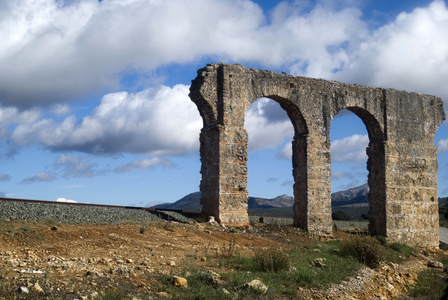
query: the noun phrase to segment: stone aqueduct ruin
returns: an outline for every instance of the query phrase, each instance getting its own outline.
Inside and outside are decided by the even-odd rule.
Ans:
[[[210,64],[198,71],[198,76],[191,83],[190,98],[197,106],[204,123],[200,135],[201,174],[202,213],[216,218],[221,224],[248,225],[247,202],[247,155],[248,135],[244,127],[245,114],[250,105],[259,98],[266,97],[278,102],[287,113],[293,125],[295,134],[292,143],[292,158],[294,185],[294,225],[304,229],[312,235],[330,235],[332,231],[331,202],[331,160],[329,131],[333,117],[342,109],[350,110],[358,116],[366,126],[370,142],[367,149],[368,159],[367,164],[368,174],[370,215],[369,228],[371,234],[386,236],[388,241],[438,248],[439,228],[437,186],[437,150],[434,144],[435,133],[445,117],[441,98],[391,89],[374,88],[318,79],[299,77],[267,71],[247,69],[240,65]]]

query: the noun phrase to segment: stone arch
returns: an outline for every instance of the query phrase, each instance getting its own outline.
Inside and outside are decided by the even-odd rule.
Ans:
[[[379,204],[370,228],[372,233],[384,235],[388,241],[423,246],[438,247],[437,174],[437,157],[435,147],[427,147],[433,143],[435,132],[446,116],[443,110],[443,103],[440,98],[390,89],[373,88],[331,81],[294,76],[267,71],[245,69],[240,65],[210,64],[200,69],[190,88],[190,97],[197,105],[205,124],[200,136],[201,146],[202,178],[200,187],[202,194],[203,214],[213,216],[223,224],[247,226],[247,133],[243,128],[245,112],[252,102],[262,97],[268,97],[280,103],[288,113],[295,129],[293,148],[294,197],[294,224],[306,230],[313,235],[328,235],[332,232],[330,175],[331,167],[329,128],[333,117],[340,109],[347,108],[359,116],[366,125],[370,140],[368,151],[369,180],[374,187],[369,200]]]
[[[308,128],[306,121],[297,105],[289,99],[275,94],[261,94],[262,97],[251,99],[245,113],[246,113],[249,106],[260,98],[268,98],[278,103],[287,114],[291,122],[294,129],[294,135],[291,143],[292,151],[292,173],[294,181],[293,189],[294,193],[294,203],[293,207],[294,215],[294,224],[298,227],[306,229],[308,224],[307,219],[308,215],[307,210],[308,189],[307,170],[307,148]]]
[[[292,102],[285,98],[277,95],[265,95],[264,97],[272,100],[276,102],[284,109],[288,116],[293,126],[295,135],[304,135],[308,134],[308,130],[306,122],[298,106],[297,106]],[[257,100],[256,98],[251,104]]]

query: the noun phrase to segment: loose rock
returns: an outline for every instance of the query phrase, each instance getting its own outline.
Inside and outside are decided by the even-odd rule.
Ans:
[[[174,286],[177,287],[184,289],[188,288],[188,283],[186,279],[182,277],[178,276],[173,276],[172,281]]]

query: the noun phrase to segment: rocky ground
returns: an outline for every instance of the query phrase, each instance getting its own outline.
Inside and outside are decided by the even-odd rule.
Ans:
[[[104,292],[111,289],[124,290],[129,295],[127,299],[156,299],[169,297],[155,275],[165,274],[168,278],[180,273],[185,266],[193,264],[211,272],[220,272],[219,266],[211,264],[207,257],[226,248],[228,244],[233,242],[239,253],[252,253],[263,247],[283,248],[286,242],[297,241],[303,244],[316,244],[297,229],[289,227],[270,229],[261,225],[237,231],[214,224],[193,222],[189,224],[173,222],[158,221],[138,224],[81,225],[52,224],[48,222],[34,223],[2,222],[0,226],[0,299],[100,299]],[[427,268],[427,262],[436,256],[445,254],[442,250],[426,251],[426,255],[420,254],[400,265],[384,264],[375,270],[364,268],[350,280],[317,290],[298,289],[297,299],[406,299],[406,286],[414,284],[418,272]]]

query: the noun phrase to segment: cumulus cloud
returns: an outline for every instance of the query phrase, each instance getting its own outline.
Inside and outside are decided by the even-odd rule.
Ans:
[[[443,152],[447,152],[448,150],[448,139],[442,139],[444,140],[440,140],[437,144],[437,146],[438,152],[442,153]]]
[[[50,182],[54,181],[55,178],[54,175],[49,172],[43,171],[44,172],[39,172],[39,173],[33,176],[25,178],[21,183],[24,184],[29,184],[43,182]]]
[[[248,132],[249,138],[249,151],[257,150],[276,147],[279,144],[284,141],[285,137],[289,137],[292,139],[294,129],[285,111],[281,108],[279,104],[272,100],[262,98],[253,103],[248,110],[245,117],[245,128]]]
[[[188,151],[197,151],[199,147],[199,133],[202,126],[202,121],[195,104],[188,98],[188,87],[184,85],[177,85],[172,88],[164,86],[147,89],[135,94],[125,92],[113,93],[108,94],[103,97],[99,106],[89,115],[78,121],[74,115],[67,116],[60,124],[51,119],[42,119],[32,123],[18,125],[12,132],[11,138],[14,143],[22,146],[34,143],[40,143],[55,151],[78,151],[97,154],[130,153],[145,153],[153,155],[181,155]]]
[[[71,109],[69,105],[67,104],[63,104],[60,103],[53,105],[50,110],[52,113],[58,116],[66,115],[66,114],[70,113]]]
[[[440,96],[445,102],[445,110],[448,106],[448,86],[445,81],[448,76],[448,10],[444,1],[436,0],[427,7],[416,8],[410,13],[401,13],[390,23],[365,36],[355,48],[351,48],[348,53],[349,59],[340,72],[331,77],[341,80],[374,86],[390,87]]]
[[[41,115],[41,111],[38,109],[33,109],[21,111],[14,107],[0,107],[0,139],[2,142],[0,145],[2,145],[6,148],[5,150],[6,154],[8,154],[15,151],[14,146],[10,144],[7,140],[10,133],[10,128],[18,124],[29,124],[34,122],[38,120]]]
[[[0,48],[0,99],[5,104],[28,106],[59,102],[81,96],[90,91],[119,88],[122,76],[129,73],[149,74],[161,66],[173,63],[189,63],[203,57],[210,57],[229,62],[253,62],[272,67],[288,66],[290,71],[315,75],[328,73],[344,64],[348,60],[344,48],[365,31],[365,24],[360,20],[361,11],[356,8],[327,6],[318,4],[305,11],[298,5],[284,2],[274,8],[269,18],[263,14],[262,8],[248,0],[148,1],[144,0],[124,1],[96,1],[84,0],[69,2],[62,2],[54,0],[27,0],[19,1],[7,0],[3,5],[0,21],[2,44]]]
[[[368,145],[369,141],[368,135],[360,135],[356,134],[351,136],[341,139],[333,141],[331,145],[332,160],[339,162],[352,162],[367,161],[367,155],[365,150]]]
[[[366,147],[368,146],[369,140],[368,135],[362,135],[357,134],[341,139],[335,140],[331,143],[331,147],[332,161],[337,162],[362,162],[367,160]],[[292,148],[290,143],[286,143],[282,148],[277,154],[276,157],[283,159],[292,160]]]
[[[282,159],[291,160],[292,158],[292,147],[291,143],[288,143],[284,145],[276,155],[276,157]]]
[[[116,172],[122,173],[123,172],[129,172],[135,169],[153,169],[159,167],[170,167],[175,165],[172,162],[172,161],[155,157],[154,158],[150,158],[141,160],[135,160],[126,164],[121,165],[117,166],[114,170]]]
[[[267,16],[256,3],[247,0],[149,1],[143,0],[121,1],[104,1],[8,0],[2,2],[1,28],[0,61],[0,104],[0,138],[6,138],[10,124],[17,124],[13,130],[9,147],[17,147],[40,143],[54,151],[77,151],[100,154],[111,154],[123,152],[156,155],[180,155],[198,148],[198,133],[201,121],[196,109],[187,96],[189,89],[185,86],[147,88],[137,93],[120,92],[125,77],[131,73],[138,81],[159,76],[158,71],[164,66],[197,62],[204,58],[229,62],[240,62],[287,71],[292,74],[313,76],[371,85],[399,88],[440,95],[448,108],[448,86],[444,81],[448,76],[448,12],[444,1],[436,0],[428,6],[401,14],[392,22],[372,31],[364,20],[361,10],[353,5],[354,1],[345,1],[339,6],[330,1],[317,1],[306,5],[299,1],[278,3]],[[266,108],[272,105],[261,100],[252,105],[246,117],[246,127],[250,135],[250,151],[277,146],[294,133],[289,120]],[[80,120],[70,114],[62,123],[49,118],[41,119],[41,112],[37,109],[20,112],[17,108],[48,105],[51,112],[57,116],[68,115],[71,110],[66,101],[79,99],[94,91],[98,92],[109,91],[94,111]],[[279,153],[280,157],[291,156],[286,148]],[[27,122],[19,122],[24,115],[28,114]],[[148,83],[138,84],[147,87]]]

